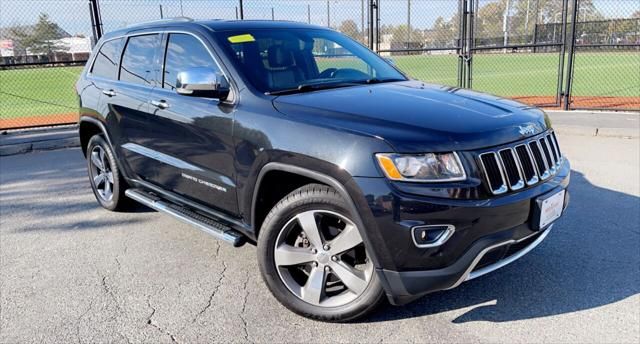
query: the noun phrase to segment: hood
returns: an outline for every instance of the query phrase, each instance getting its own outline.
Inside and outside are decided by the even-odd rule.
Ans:
[[[275,108],[284,114],[302,121],[382,138],[395,148],[397,152],[407,153],[418,152],[433,152],[457,150],[469,150],[493,146],[520,140],[544,131],[549,125],[543,111],[517,102],[464,89],[428,84],[417,81],[407,81],[340,88],[275,97],[273,101]]]

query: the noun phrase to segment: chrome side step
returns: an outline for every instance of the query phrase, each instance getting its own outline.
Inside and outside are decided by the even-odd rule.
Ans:
[[[220,240],[226,241],[236,247],[242,246],[245,242],[245,237],[240,233],[234,230],[227,225],[176,204],[171,203],[139,189],[128,189],[124,192],[126,196],[153,209],[170,215],[179,220],[191,225]]]

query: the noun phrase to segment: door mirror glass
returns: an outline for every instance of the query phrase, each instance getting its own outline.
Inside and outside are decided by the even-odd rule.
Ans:
[[[215,98],[222,100],[226,99],[229,93],[229,86],[228,82],[224,76],[207,67],[192,67],[181,71],[177,74],[176,87],[176,92],[179,94],[189,96]]]

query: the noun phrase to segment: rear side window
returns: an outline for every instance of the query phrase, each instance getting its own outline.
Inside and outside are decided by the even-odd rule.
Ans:
[[[120,57],[120,50],[122,39],[115,39],[106,42],[102,45],[96,56],[91,72],[95,76],[111,79],[117,79],[118,64]]]
[[[152,87],[155,83],[154,74],[154,69],[156,69],[156,63],[154,59],[155,54],[159,45],[159,34],[135,36],[128,39],[124,52],[120,69],[120,80]]]
[[[173,90],[174,91],[178,73],[192,67],[204,67],[209,68],[216,72],[220,72],[217,66],[208,51],[198,39],[188,34],[170,34],[168,39],[165,60],[165,67],[163,81],[163,88]]]

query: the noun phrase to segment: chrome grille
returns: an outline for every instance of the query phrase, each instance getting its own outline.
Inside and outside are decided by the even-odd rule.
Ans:
[[[484,152],[479,155],[479,161],[490,190],[494,194],[502,194],[510,191],[515,191],[547,179],[555,173],[562,162],[562,156],[554,131],[549,131],[541,136],[521,142],[511,147],[502,148],[493,151]]]

